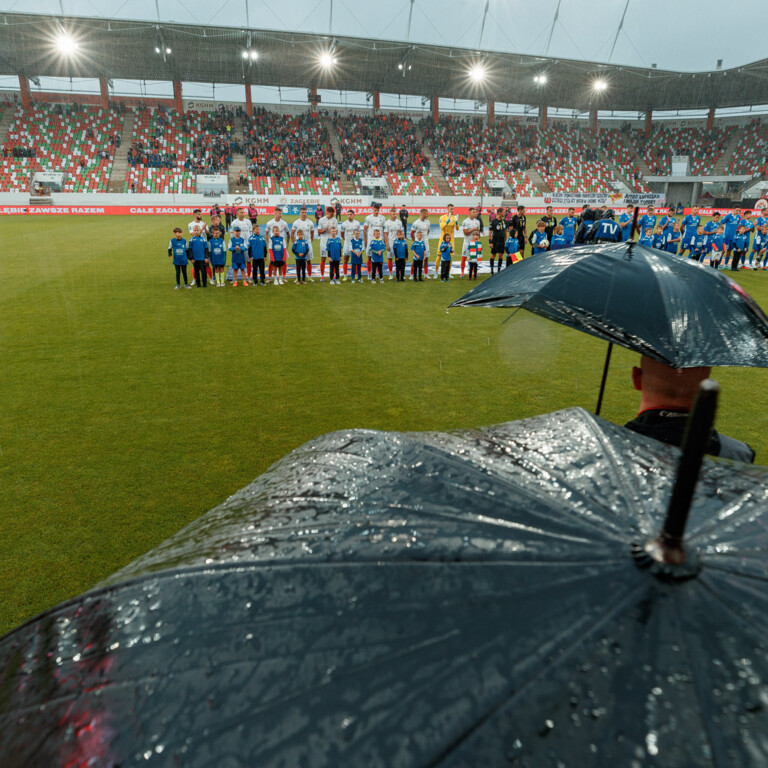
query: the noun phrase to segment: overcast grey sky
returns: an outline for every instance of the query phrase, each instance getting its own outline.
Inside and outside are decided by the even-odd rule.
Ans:
[[[481,42],[480,36],[485,0],[414,0],[410,36],[411,41],[585,60],[607,61],[626,6],[626,14],[610,60],[614,63],[688,71],[714,70],[716,60],[721,58],[725,69],[768,57],[768,6],[764,0],[701,0],[671,3],[661,0],[574,0],[491,0]],[[305,32],[328,32],[331,4],[333,8],[333,33],[402,40],[406,37],[411,0],[291,0],[287,3],[270,0],[157,0],[162,21],[239,26],[245,29],[247,4],[251,28],[288,29]],[[60,14],[146,20],[157,20],[156,0],[0,0],[0,11]],[[559,4],[558,20],[552,25]]]

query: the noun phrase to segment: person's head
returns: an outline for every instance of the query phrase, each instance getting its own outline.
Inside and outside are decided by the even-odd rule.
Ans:
[[[553,211],[553,207],[551,206],[547,206],[546,209],[546,213],[548,216],[551,215]]]
[[[401,239],[400,240],[404,239],[405,234],[403,230],[402,229],[398,229],[400,230],[397,230],[397,239]]]
[[[244,208],[238,208],[237,211],[237,217],[239,220],[243,220],[246,213],[246,209]]]
[[[443,242],[447,242],[450,243],[451,241],[451,236],[449,233],[445,233],[443,236]]]
[[[519,214],[523,214],[525,211],[525,207],[522,205],[518,205],[517,209],[518,213]]]
[[[640,365],[632,368],[632,379],[634,388],[642,393],[640,411],[657,408],[674,408],[692,410],[700,382],[709,377],[711,372],[711,367],[699,367],[674,369],[643,354]]]
[[[651,204],[647,207],[647,211],[648,215],[653,215],[654,213],[654,208]]]
[[[655,232],[660,235],[661,234],[663,233],[663,228],[661,225],[657,225]]]
[[[542,220],[539,220],[536,225],[537,230],[540,232],[544,232],[546,227],[546,222]]]
[[[697,205],[693,205],[692,208],[692,213],[693,215],[697,215],[699,210],[699,206]]]
[[[630,204],[629,203],[626,207],[626,213],[629,214],[633,214],[634,212],[634,207]]]
[[[564,230],[564,227],[560,224],[558,224],[555,228],[554,232],[558,235],[562,235]]]
[[[194,209],[193,213],[195,221],[200,221],[202,218],[202,214],[201,209],[197,208],[199,209]]]
[[[452,204],[448,204],[446,208],[447,212],[449,215],[453,214],[454,209],[454,205]]]
[[[282,210],[280,207],[276,207],[274,211],[274,217],[276,221],[280,221],[282,216]]]
[[[239,226],[234,226],[232,229],[233,233],[235,237],[240,237],[241,229]]]
[[[647,236],[651,236],[652,234],[652,228],[650,227],[646,227],[644,231],[645,235]]]
[[[712,215],[713,221],[718,222],[721,216],[721,214],[720,213],[716,211]]]
[[[297,239],[299,240],[303,240],[304,238],[304,234],[302,230],[297,230]]]
[[[716,230],[717,234],[721,234],[724,233],[724,225],[720,224],[721,225],[718,225]]]
[[[352,221],[354,217],[354,212],[351,208],[349,211],[348,209],[347,215],[348,221]]]
[[[675,209],[674,206],[670,206],[668,209],[668,214],[670,215],[674,214]]]
[[[734,213],[739,216],[741,216],[742,212],[742,210],[739,206],[734,209]]]
[[[675,222],[673,225],[673,232],[677,233],[681,232],[680,231],[681,226],[679,222]]]
[[[575,212],[575,208],[571,207],[569,208],[568,209],[568,214],[567,212],[568,217],[574,217]]]
[[[416,239],[420,241],[421,240],[423,239],[423,234],[421,230],[420,230],[416,232]]]
[[[704,229],[702,225],[698,225],[697,228],[697,234],[703,234]]]
[[[615,214],[614,213],[613,209],[608,208],[603,210],[603,218],[609,219],[613,219]]]
[[[173,232],[175,239],[180,240],[182,239],[182,229],[178,227],[177,227],[173,229]]]
[[[335,238],[337,235],[337,228],[334,226],[333,225],[330,229],[330,234],[332,238]]]
[[[497,218],[502,218],[504,211],[504,209],[500,207],[501,208],[497,208],[496,212]]]
[[[743,225],[739,225],[738,228],[738,233],[740,234],[744,234],[746,231],[746,227]]]
[[[329,217],[333,217],[335,214],[335,208],[332,206],[328,206],[326,209],[326,216]]]
[[[379,215],[381,207],[379,203],[373,203],[372,207],[373,213],[374,216]]]
[[[306,206],[301,206],[300,211],[300,218],[303,222],[307,217],[307,210]]]
[[[200,236],[202,229],[200,226],[193,226],[192,231],[193,236]]]
[[[420,211],[420,218],[422,221],[427,219],[427,209],[425,208],[421,208]]]
[[[374,237],[374,239],[379,239],[380,237],[381,231],[378,229],[374,229],[373,233]]]
[[[215,213],[211,216],[211,220],[212,226],[220,226],[221,218],[220,214],[219,213]]]
[[[393,206],[390,210],[389,217],[390,215],[390,220],[395,220],[397,217],[397,211],[396,207]]]
[[[260,233],[260,226],[258,223],[253,225],[253,231],[255,235],[259,235]]]
[[[211,232],[214,238],[219,238],[221,235],[221,227],[215,225],[211,227]]]
[[[472,219],[476,218],[477,211],[475,207],[470,207],[469,210],[469,217]]]

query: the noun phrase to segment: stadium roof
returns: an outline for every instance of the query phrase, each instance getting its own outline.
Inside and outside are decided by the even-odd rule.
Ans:
[[[594,108],[619,111],[674,110],[739,107],[768,103],[768,59],[728,70],[691,73],[443,46],[353,37],[236,28],[51,15],[6,13],[0,26],[0,75],[52,76],[195,82],[234,83],[389,93],[547,106],[584,111]],[[77,50],[64,56],[55,43],[62,30],[78,42]],[[337,63],[324,68],[319,60],[323,53],[330,53]],[[258,52],[258,60],[242,58],[247,48]],[[596,80],[604,80],[607,86],[602,92],[593,87]],[[544,73],[547,79],[544,86],[533,80]]]

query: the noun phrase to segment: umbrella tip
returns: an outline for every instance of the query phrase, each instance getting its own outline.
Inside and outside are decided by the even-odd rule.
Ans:
[[[660,580],[670,582],[680,582],[695,578],[701,570],[701,563],[697,556],[683,548],[681,544],[667,541],[662,533],[658,538],[649,541],[633,543],[631,548],[632,556],[637,566],[642,569],[648,569],[650,573]]]

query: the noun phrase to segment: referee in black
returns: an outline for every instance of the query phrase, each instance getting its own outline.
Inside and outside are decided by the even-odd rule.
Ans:
[[[498,257],[498,270],[500,273],[505,255],[505,244],[507,227],[504,218],[504,213],[502,208],[498,208],[496,212],[496,216],[490,221],[489,226],[490,266],[492,276],[494,273],[494,260]]]

